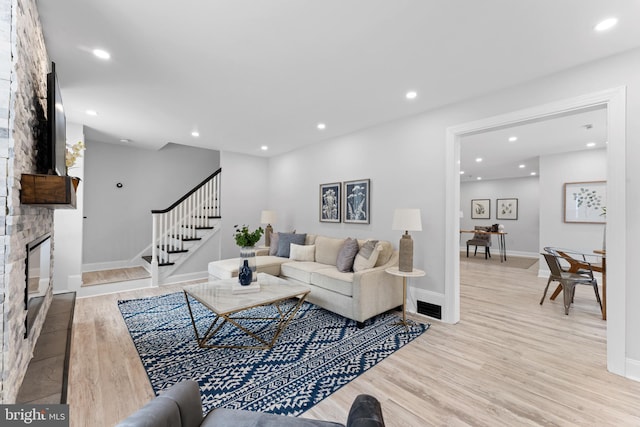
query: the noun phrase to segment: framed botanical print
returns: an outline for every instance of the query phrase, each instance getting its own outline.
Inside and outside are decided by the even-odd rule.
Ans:
[[[518,220],[518,198],[509,198],[507,199],[496,199],[496,219],[513,220]]]
[[[320,194],[319,207],[320,205],[319,218],[320,222],[341,222],[341,183],[336,183],[320,184]]]
[[[347,181],[343,183],[344,195],[344,223],[355,223],[368,224],[370,221],[370,179],[362,179],[364,180]]]
[[[605,215],[606,211],[606,181],[594,181],[590,182],[573,182],[564,184],[564,222],[569,223],[605,223],[606,219]]]
[[[471,199],[471,219],[490,219],[490,199]]]

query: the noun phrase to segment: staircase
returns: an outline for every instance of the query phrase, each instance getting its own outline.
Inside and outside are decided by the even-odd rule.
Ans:
[[[152,210],[152,235],[151,254],[141,257],[151,265],[152,286],[157,286],[163,278],[168,276],[193,253],[218,231],[221,219],[219,201],[221,169],[218,170],[166,209]]]

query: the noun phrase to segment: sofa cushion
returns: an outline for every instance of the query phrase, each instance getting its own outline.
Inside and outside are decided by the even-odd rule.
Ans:
[[[315,245],[300,245],[293,243],[290,246],[290,254],[289,259],[297,261],[315,261]]]
[[[209,262],[208,267],[208,274],[220,279],[226,279],[238,276],[238,271],[240,263],[240,258],[232,258]],[[287,258],[283,258],[274,256],[256,256],[256,268],[257,272],[267,273],[276,276],[280,275],[280,264],[291,261]]]
[[[253,411],[245,410],[221,408],[217,408],[208,413],[201,427],[237,427],[241,426],[262,427],[344,427],[343,424],[320,420],[315,420],[299,417],[279,415]]]
[[[284,263],[280,266],[281,272],[281,276],[294,279],[306,283],[311,283],[311,273],[322,269],[326,269],[327,265],[316,262],[294,261],[296,262],[288,262]]]
[[[279,234],[281,233],[275,232],[271,234],[271,240],[268,255],[273,256],[277,256],[279,239]]]
[[[359,250],[359,246],[357,240],[349,238],[347,238],[344,242],[342,247],[339,252],[336,262],[336,266],[338,271],[343,272],[349,272],[353,271],[353,265],[355,257]]]
[[[379,252],[378,258],[375,264],[375,267],[381,266],[387,263],[391,258],[394,252],[394,248],[391,242],[382,240],[378,242]]]
[[[379,256],[380,251],[379,251],[377,246],[378,240],[368,240],[360,249],[354,260],[353,270],[356,272],[360,271],[374,267]]]
[[[346,239],[340,238],[334,238],[318,235],[315,240],[316,250],[316,262],[335,266],[338,255],[343,244]]]
[[[279,233],[278,249],[277,256],[282,257],[289,258],[290,254],[290,244],[292,243],[302,245],[304,245],[306,237],[306,233],[299,234],[293,233]]]
[[[353,280],[354,272],[339,272],[336,268],[328,267],[311,273],[310,284],[350,297],[353,295]]]

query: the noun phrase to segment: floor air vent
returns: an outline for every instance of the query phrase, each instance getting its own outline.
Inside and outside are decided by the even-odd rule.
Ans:
[[[417,303],[417,312],[424,315],[438,319],[441,319],[442,314],[441,310],[441,306],[425,302],[418,300]]]

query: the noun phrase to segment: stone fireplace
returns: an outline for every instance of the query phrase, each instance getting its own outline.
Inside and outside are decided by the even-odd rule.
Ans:
[[[20,205],[20,181],[22,173],[35,173],[36,143],[38,124],[38,111],[46,110],[46,79],[49,63],[35,0],[0,0],[0,201],[2,212],[0,219],[0,312],[1,328],[3,335],[0,341],[0,355],[2,359],[0,377],[0,403],[13,403],[24,376],[52,298],[51,286],[43,295],[41,308],[33,320],[32,327],[25,339],[25,294],[27,245],[42,236],[53,232],[53,210]]]

